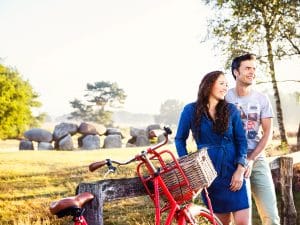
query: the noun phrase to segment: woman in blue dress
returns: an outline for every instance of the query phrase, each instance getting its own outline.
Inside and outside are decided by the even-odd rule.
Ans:
[[[214,71],[205,75],[199,86],[197,101],[186,105],[182,111],[178,125],[175,141],[177,152],[180,157],[188,154],[186,142],[191,132],[199,150],[204,147],[207,147],[209,155],[218,174],[216,178],[208,189],[209,195],[211,199],[214,212],[220,219],[224,225],[230,225],[232,215],[235,225],[249,225],[249,205],[250,200],[247,193],[246,184],[244,177],[246,162],[247,142],[243,125],[238,109],[233,104],[227,103],[224,99],[228,89],[228,84],[223,72],[219,71]],[[207,205],[206,199],[203,199]]]

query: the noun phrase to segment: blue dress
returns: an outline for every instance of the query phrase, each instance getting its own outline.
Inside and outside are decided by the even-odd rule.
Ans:
[[[196,138],[197,149],[204,147],[208,147],[208,153],[216,170],[218,175],[211,185],[208,189],[214,212],[219,213],[227,213],[249,208],[250,199],[248,198],[245,178],[241,190],[234,192],[229,189],[232,176],[236,169],[238,164],[244,165],[246,164],[247,142],[240,113],[233,104],[228,103],[229,113],[229,126],[227,131],[223,134],[219,134],[213,131],[212,127],[214,122],[205,115],[202,115],[200,125],[200,134],[198,138]],[[180,157],[187,154],[186,142],[191,130],[194,136],[196,133],[194,123],[196,103],[191,103],[185,106],[181,114],[175,138],[175,142],[178,154]],[[202,192],[202,197],[205,204],[207,205],[206,199]]]

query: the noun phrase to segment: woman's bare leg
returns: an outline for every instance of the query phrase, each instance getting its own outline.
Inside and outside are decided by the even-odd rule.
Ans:
[[[250,224],[250,220],[249,218],[250,212],[249,208],[247,209],[245,209],[234,212],[233,213],[234,224],[237,225],[252,225]]]
[[[225,214],[221,213],[215,213],[215,215],[219,218],[223,225],[230,225],[231,219],[231,213],[223,213]]]

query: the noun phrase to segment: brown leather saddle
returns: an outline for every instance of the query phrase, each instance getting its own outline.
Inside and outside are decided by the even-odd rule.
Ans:
[[[57,201],[52,202],[50,205],[50,210],[51,214],[56,215],[60,218],[62,217],[71,215],[72,216],[81,216],[85,210],[82,208],[84,204],[90,201],[94,198],[94,195],[89,192],[82,192],[84,193],[79,193],[78,195],[61,199]]]

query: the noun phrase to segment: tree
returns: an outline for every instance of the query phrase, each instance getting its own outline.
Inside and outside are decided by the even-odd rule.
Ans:
[[[4,66],[0,64],[0,127],[0,139],[15,138],[20,137],[27,128],[38,124],[39,120],[43,119],[45,115],[43,114],[39,115],[38,117],[34,117],[31,110],[34,107],[40,107],[41,103],[35,99],[38,99],[38,94],[34,92],[33,88],[31,86],[28,81],[24,81],[20,76],[18,72]]]
[[[106,106],[109,106],[113,108],[119,107],[120,104],[123,104],[127,96],[125,94],[124,90],[118,87],[117,83],[113,82],[114,83],[102,81],[100,82],[96,82],[93,84],[87,84],[87,94],[85,95],[88,99],[87,101],[94,103],[101,108],[101,111],[104,111]]]
[[[70,113],[69,119],[81,120],[85,120],[90,121],[92,119],[91,117],[93,113],[93,110],[91,105],[86,105],[83,103],[78,99],[74,99],[73,101],[70,101],[71,106],[76,110]]]
[[[163,123],[169,125],[177,125],[180,114],[184,105],[183,103],[175,99],[169,99],[162,103],[160,107],[160,114],[155,116],[155,122],[158,123]]]
[[[300,123],[299,121],[297,136],[297,148],[296,146],[298,152],[299,150],[300,152]],[[300,104],[300,92],[296,92],[298,93],[295,93],[296,99],[297,99],[297,103]]]
[[[275,99],[278,123],[280,134],[282,144],[287,143],[287,139],[284,124],[280,97],[275,74],[275,68],[274,63],[276,59],[282,59],[283,57],[300,56],[299,46],[300,42],[300,19],[299,15],[300,5],[300,1],[292,0],[283,1],[279,0],[267,0],[263,1],[259,0],[221,0],[207,1],[205,2],[212,5],[218,15],[214,16],[210,21],[210,35],[218,40],[218,50],[221,47],[223,53],[228,56],[227,66],[234,56],[247,52],[258,53],[260,62],[265,63],[268,75],[270,75]]]
[[[73,118],[78,119],[80,118],[84,120],[92,121],[101,123],[105,125],[111,124],[112,120],[112,113],[108,108],[116,108],[121,106],[124,102],[127,96],[125,94],[124,90],[118,87],[117,83],[113,82],[102,81],[100,82],[96,82],[93,84],[88,83],[86,91],[87,92],[84,96],[89,104],[83,104],[80,100],[76,99],[70,102],[71,106],[77,110],[71,113],[70,119]]]

